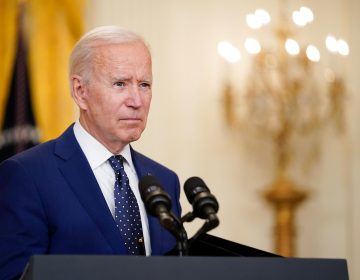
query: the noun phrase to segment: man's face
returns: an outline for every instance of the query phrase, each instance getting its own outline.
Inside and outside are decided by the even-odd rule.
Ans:
[[[146,47],[141,43],[130,43],[126,44],[120,44],[104,45],[97,49],[92,63],[88,82],[83,86],[83,101],[78,104],[81,110],[80,121],[86,130],[113,153],[120,152],[126,144],[139,139],[146,125],[152,94],[151,88],[152,80],[151,60],[150,55]]]

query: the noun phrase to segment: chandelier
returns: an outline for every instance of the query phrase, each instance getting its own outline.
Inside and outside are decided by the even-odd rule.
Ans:
[[[254,31],[254,37],[246,38],[244,42],[244,51],[251,62],[248,67],[248,73],[244,80],[245,86],[238,89],[231,80],[226,81],[223,93],[225,119],[228,125],[238,131],[242,131],[259,139],[264,139],[271,143],[276,164],[275,178],[264,193],[265,198],[274,206],[275,220],[274,235],[275,251],[279,254],[285,256],[295,256],[295,235],[294,220],[296,207],[308,197],[308,193],[290,178],[289,171],[292,164],[296,159],[296,153],[302,140],[317,134],[329,124],[335,124],[338,131],[343,131],[345,127],[344,104],[345,91],[343,78],[332,68],[322,61],[322,54],[319,48],[314,44],[300,41],[296,39],[300,32],[314,22],[314,14],[310,8],[303,6],[292,12],[290,17],[285,11],[285,6],[283,2],[277,24],[272,26],[270,13],[263,9],[258,9],[246,16],[247,26]],[[332,59],[338,60],[349,54],[349,47],[346,41],[328,34],[324,39],[324,47]],[[228,63],[233,64],[242,61],[242,50],[227,41],[223,41],[218,44],[218,52]],[[307,151],[311,158],[316,152],[316,145],[307,145]],[[269,27],[269,31],[260,38],[256,38],[256,34],[259,30]]]

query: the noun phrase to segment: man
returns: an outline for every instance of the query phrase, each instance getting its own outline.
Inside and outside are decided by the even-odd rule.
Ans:
[[[70,80],[72,97],[79,108],[80,114],[79,120],[71,126],[57,139],[44,143],[4,161],[0,166],[0,279],[11,279],[20,275],[31,255],[38,254],[140,254],[143,243],[146,255],[161,255],[171,250],[176,244],[171,234],[161,227],[157,219],[147,215],[138,190],[138,183],[142,176],[151,174],[157,178],[171,197],[173,202],[172,211],[180,217],[179,192],[179,179],[175,173],[132,149],[129,143],[138,140],[145,128],[151,100],[152,86],[151,56],[142,38],[133,33],[114,26],[98,27],[83,36],[73,49],[70,59]],[[119,212],[125,204],[131,204],[134,215],[128,225],[118,217],[128,214]],[[120,190],[130,187],[129,198],[118,197]],[[135,239],[131,241],[124,231],[132,231],[136,226]]]

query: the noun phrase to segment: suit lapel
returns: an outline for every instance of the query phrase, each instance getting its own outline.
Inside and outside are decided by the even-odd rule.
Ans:
[[[148,218],[150,237],[152,251],[152,255],[164,254],[163,249],[162,251],[163,246],[162,242],[163,238],[163,234],[165,230],[160,224],[157,218],[148,214],[147,216]],[[155,173],[150,166],[146,164],[146,162],[142,160],[141,156],[135,151],[131,147],[132,159],[135,167],[139,180],[143,177],[147,175],[154,175]]]
[[[99,229],[112,248],[115,254],[118,254],[126,252],[122,239],[118,231],[114,220],[99,186],[87,160],[80,147],[78,144],[73,132],[73,125],[57,140],[55,151],[56,154],[63,159],[62,163],[58,166],[61,172],[73,190],[78,199],[82,205]]]

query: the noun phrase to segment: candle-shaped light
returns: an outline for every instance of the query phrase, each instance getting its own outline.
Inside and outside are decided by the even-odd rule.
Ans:
[[[337,41],[334,36],[330,35],[329,34],[326,38],[325,42],[326,46],[327,49],[332,53],[336,53],[337,51]]]
[[[231,63],[235,63],[239,61],[241,57],[241,54],[239,50],[230,43],[226,41],[222,41],[218,43],[218,52],[220,56],[221,56],[227,61]]]
[[[255,16],[261,23],[263,25],[269,24],[271,20],[270,14],[265,10],[263,9],[257,9],[255,12]]]
[[[349,47],[346,41],[342,39],[339,39],[337,42],[337,49],[339,54],[345,56],[347,56],[349,53]]]
[[[300,51],[300,48],[298,43],[293,39],[290,39],[290,38],[286,40],[285,44],[285,48],[288,53],[288,54],[293,55],[298,55]]]
[[[319,62],[320,60],[320,53],[318,49],[313,45],[309,45],[306,50],[306,54],[308,59],[311,61],[315,62]]]
[[[262,24],[258,17],[254,14],[248,14],[246,17],[246,22],[248,26],[252,29],[259,29],[262,25]]]
[[[314,20],[314,16],[312,10],[309,8],[304,6],[300,8],[299,12],[302,14],[306,21],[308,23],[312,22]]]
[[[261,45],[260,45],[259,41],[253,38],[247,38],[245,41],[244,45],[246,50],[249,54],[256,54],[260,53],[261,49]]]

